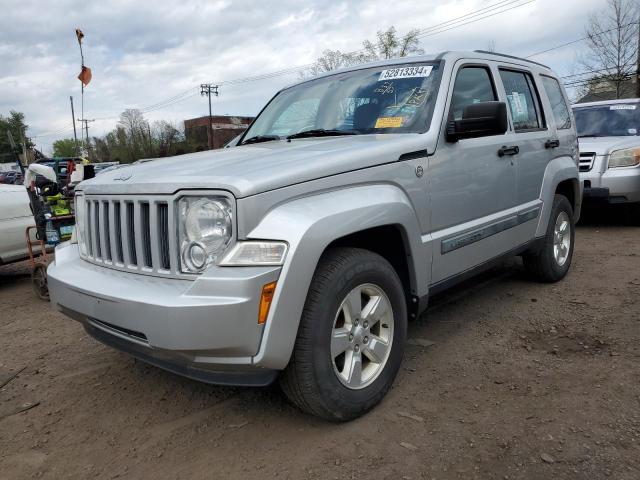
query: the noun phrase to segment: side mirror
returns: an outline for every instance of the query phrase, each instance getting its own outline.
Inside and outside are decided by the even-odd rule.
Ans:
[[[446,137],[449,142],[455,142],[461,139],[474,138],[504,134],[508,128],[508,121],[506,103],[495,101],[489,101],[464,106],[462,120],[450,120],[447,127]]]

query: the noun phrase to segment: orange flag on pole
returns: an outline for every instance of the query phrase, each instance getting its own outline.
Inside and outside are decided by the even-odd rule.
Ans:
[[[92,78],[92,73],[90,68],[85,66],[82,66],[82,68],[81,72],[78,76],[78,78],[83,84],[85,86],[89,84]]]

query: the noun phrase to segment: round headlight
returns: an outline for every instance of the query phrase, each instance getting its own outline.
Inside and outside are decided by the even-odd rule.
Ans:
[[[216,261],[218,255],[223,253],[232,238],[232,219],[231,206],[225,199],[211,198],[205,198],[184,197],[180,200],[179,207],[180,216],[179,239],[183,267],[189,272],[201,272],[209,265]]]
[[[198,200],[189,206],[185,221],[185,229],[187,237],[191,242],[196,242],[202,245],[208,253],[216,253],[231,239],[231,218],[228,209],[224,207],[221,203],[214,200],[202,198]]]

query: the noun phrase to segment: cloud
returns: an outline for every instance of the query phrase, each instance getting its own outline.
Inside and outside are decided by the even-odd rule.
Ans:
[[[432,0],[391,2],[380,0],[325,1],[321,0],[279,0],[267,2],[219,0],[209,1],[152,1],[115,0],[96,2],[3,0],[3,13],[0,19],[0,115],[13,109],[25,112],[32,136],[62,130],[61,136],[72,134],[68,98],[72,94],[80,117],[79,53],[74,31],[77,26],[85,32],[85,63],[93,69],[93,80],[85,91],[85,117],[99,119],[91,125],[90,134],[102,134],[113,127],[119,113],[127,107],[144,107],[164,102],[164,108],[152,110],[146,115],[153,120],[163,118],[179,124],[183,119],[206,114],[207,106],[198,89],[200,83],[215,82],[266,73],[313,62],[325,49],[358,50],[364,39],[372,39],[377,31],[394,25],[401,34],[413,28],[423,29],[490,5],[480,0]],[[519,55],[527,55],[583,36],[583,26],[590,11],[604,6],[604,0],[537,0],[522,7],[439,34],[421,38],[422,46],[427,52],[460,49],[483,49],[493,40],[498,51]],[[253,115],[281,87],[298,79],[296,72],[258,82],[221,86],[219,97],[213,100],[214,113]],[[540,61],[547,62],[561,74],[571,73],[577,45],[535,57]],[[36,137],[36,143],[47,151],[58,135]]]

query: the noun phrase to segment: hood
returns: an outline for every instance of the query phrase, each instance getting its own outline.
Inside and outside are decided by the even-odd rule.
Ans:
[[[134,193],[171,194],[181,189],[217,189],[230,191],[236,198],[240,198],[298,183],[346,172],[397,161],[401,154],[424,150],[428,139],[423,134],[380,134],[300,139],[275,141],[184,155],[139,163],[102,173],[94,178],[81,183],[76,189],[89,194],[96,193],[130,194]]]
[[[594,153],[597,155],[607,155],[616,150],[628,148],[640,147],[640,137],[636,136],[619,136],[615,137],[583,137],[578,139],[579,143],[579,151],[582,153]]]

